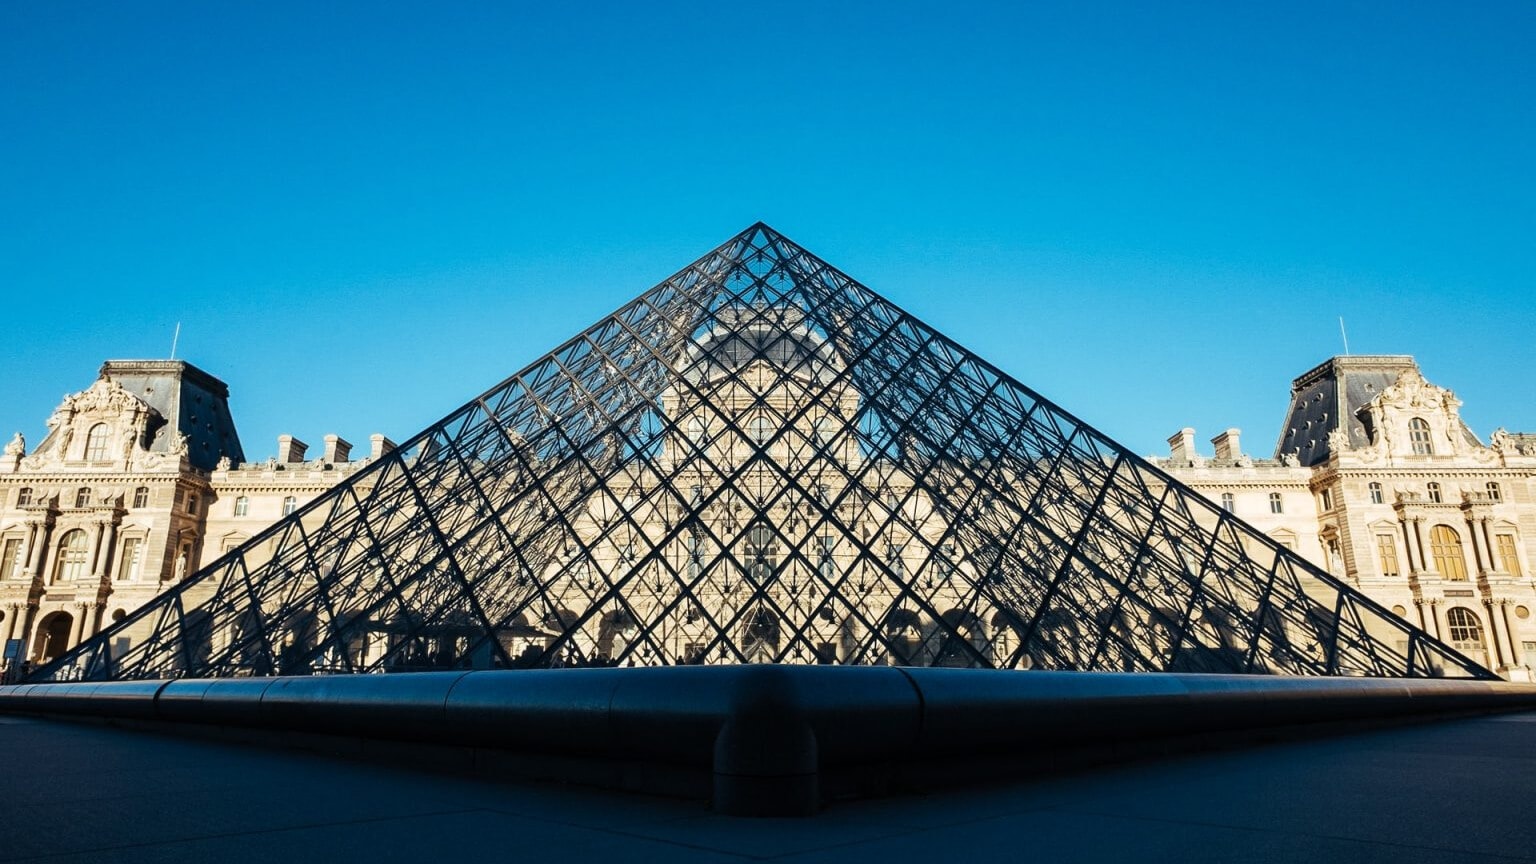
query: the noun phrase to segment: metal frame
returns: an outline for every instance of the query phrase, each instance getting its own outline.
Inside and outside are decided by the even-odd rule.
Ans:
[[[756,224],[35,675],[32,680],[197,677],[444,669],[769,662],[1475,678],[1497,677],[1300,558],[763,224]]]

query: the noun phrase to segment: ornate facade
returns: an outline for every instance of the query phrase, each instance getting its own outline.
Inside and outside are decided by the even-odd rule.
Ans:
[[[0,634],[11,649],[10,664],[50,660],[129,614],[227,550],[242,543],[357,470],[370,460],[350,461],[348,442],[328,435],[322,459],[305,460],[305,444],[283,435],[278,458],[247,464],[229,409],[227,385],[185,361],[108,361],[91,387],[65,397],[47,421],[47,436],[31,450],[18,432],[0,455]],[[375,436],[373,458],[392,444]]]
[[[1450,390],[1427,382],[1410,356],[1338,356],[1293,381],[1291,404],[1273,459],[1253,458],[1241,452],[1237,429],[1212,438],[1214,456],[1197,455],[1192,428],[1170,437],[1170,456],[1154,461],[1180,480],[1404,618],[1508,678],[1528,681],[1536,661],[1536,587],[1531,564],[1536,558],[1536,436],[1495,431],[1486,445],[1460,420],[1460,402]]]

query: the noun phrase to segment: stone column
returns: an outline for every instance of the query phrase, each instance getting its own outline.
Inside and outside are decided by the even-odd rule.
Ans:
[[[82,636],[82,641],[91,638],[99,632],[99,623],[102,606],[99,602],[93,602],[85,605],[86,622]]]
[[[1413,538],[1411,532],[1410,521],[1405,519],[1401,523],[1401,531],[1408,569],[1410,575],[1417,575],[1423,571],[1422,564],[1415,555]]]
[[[1419,517],[1414,517],[1412,521],[1412,529],[1414,550],[1419,559],[1422,570],[1426,571],[1430,570],[1429,563],[1424,551],[1422,533],[1422,519]],[[1446,574],[1439,574],[1443,579]]]
[[[1509,609],[1513,602],[1509,600],[1500,600],[1498,606],[1498,611],[1509,646],[1510,663],[1514,666],[1523,666],[1527,664],[1524,655],[1524,649],[1516,635],[1509,619]]]
[[[86,572],[90,574],[95,574],[97,561],[101,550],[101,542],[104,532],[104,524],[98,521],[89,525],[89,542],[86,560],[88,564]]]
[[[73,627],[69,643],[65,649],[72,649],[80,644],[84,633],[86,618],[86,604],[75,604],[73,608],[76,614],[76,620]]]
[[[28,563],[26,571],[29,576],[35,579],[43,574],[44,561],[48,545],[48,527],[45,523],[37,524],[35,548],[31,549],[31,559]]]
[[[1505,658],[1509,656],[1507,648],[1508,641],[1501,612],[1502,601],[1493,600],[1484,603],[1489,623],[1489,634],[1491,639],[1495,669],[1508,665]]]
[[[104,581],[109,573],[115,551],[116,523],[110,521],[103,523],[104,539],[101,545],[102,550],[93,572],[98,583]]]
[[[1444,614],[1443,601],[1437,600],[1430,600],[1431,614],[1435,625],[1434,636],[1444,642],[1448,642],[1448,629],[1445,621]]]
[[[1473,562],[1479,575],[1492,571],[1491,559],[1487,554],[1478,529],[1480,520],[1473,517],[1469,514],[1467,518],[1467,526],[1470,537],[1473,556]]]
[[[4,611],[6,615],[5,628],[5,642],[16,637],[17,620],[20,616],[22,607],[19,604],[6,606]],[[0,646],[3,646],[3,642],[0,642]]]

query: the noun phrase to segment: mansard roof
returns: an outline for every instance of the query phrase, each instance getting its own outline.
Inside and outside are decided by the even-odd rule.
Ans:
[[[1342,355],[1330,358],[1294,379],[1291,390],[1291,400],[1275,451],[1276,460],[1294,455],[1301,465],[1309,467],[1328,461],[1331,454],[1330,433],[1342,427],[1347,434],[1351,449],[1367,447],[1371,442],[1370,431],[1362,421],[1362,409],[1399,380],[1404,373],[1421,374],[1412,355]],[[1476,436],[1462,423],[1462,434],[1471,446],[1480,446]]]
[[[176,431],[186,436],[187,455],[192,464],[204,470],[212,470],[222,456],[237,464],[245,458],[228,404],[229,390],[225,382],[184,360],[107,360],[101,368],[100,377],[110,380],[142,399],[168,421],[155,432],[147,450],[160,453],[170,452],[175,445]]]

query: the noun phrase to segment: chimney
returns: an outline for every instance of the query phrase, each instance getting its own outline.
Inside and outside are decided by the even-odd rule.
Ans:
[[[1225,461],[1235,461],[1241,458],[1240,441],[1240,429],[1230,428],[1214,437],[1211,441],[1215,448],[1215,459]]]
[[[1194,440],[1195,430],[1190,427],[1185,427],[1167,440],[1170,446],[1170,457],[1174,463],[1190,463],[1197,459]]]
[[[350,443],[334,434],[326,434],[324,438],[324,462],[334,464],[342,464],[348,461],[351,447]]]
[[[278,436],[278,443],[277,460],[282,463],[294,463],[303,462],[308,445],[288,434]]]
[[[375,433],[370,436],[370,458],[376,460],[385,454],[395,449],[397,445],[381,433]]]

